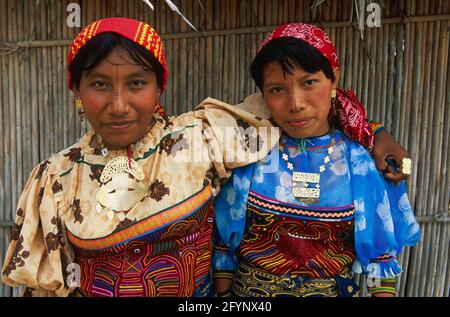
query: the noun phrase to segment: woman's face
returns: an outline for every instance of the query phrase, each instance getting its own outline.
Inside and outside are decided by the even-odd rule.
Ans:
[[[335,71],[336,80],[333,84],[325,75],[323,71],[314,73],[310,73],[297,66],[293,70],[292,74],[284,73],[281,65],[277,62],[272,62],[264,66],[263,75],[263,97],[274,121],[289,135],[296,138],[303,138],[324,135],[329,131],[328,115],[331,107],[331,91],[336,88],[339,76],[339,69]]]
[[[145,134],[151,119],[161,91],[157,84],[156,73],[147,71],[135,64],[126,52],[122,49],[115,49],[94,68],[90,71],[84,72],[81,78],[79,89],[74,90],[75,96],[81,98],[86,116],[95,131],[102,137],[104,145],[111,149],[121,149],[141,139]]]

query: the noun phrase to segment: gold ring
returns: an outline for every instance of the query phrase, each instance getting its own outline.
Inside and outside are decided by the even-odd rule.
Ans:
[[[411,173],[411,168],[412,162],[410,158],[403,158],[402,161],[402,173],[406,175],[410,175]]]

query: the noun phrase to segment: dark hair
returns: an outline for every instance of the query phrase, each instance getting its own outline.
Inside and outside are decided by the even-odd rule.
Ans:
[[[314,73],[322,70],[327,78],[334,82],[335,78],[331,65],[327,58],[318,50],[305,41],[299,39],[286,37],[280,37],[272,40],[261,49],[252,62],[251,67],[251,73],[254,80],[259,89],[263,92],[263,74],[264,66],[274,61],[278,62],[281,66],[284,73],[292,74],[294,67],[298,66],[310,73]]]
[[[72,62],[69,66],[69,70],[71,78],[71,84],[76,86],[78,90],[83,72],[91,70],[97,66],[113,49],[120,48],[124,49],[135,63],[140,66],[146,71],[155,72],[158,86],[161,87],[164,73],[164,68],[154,56],[150,52],[140,45],[118,34],[107,32],[99,35],[90,40],[87,44],[80,49]]]

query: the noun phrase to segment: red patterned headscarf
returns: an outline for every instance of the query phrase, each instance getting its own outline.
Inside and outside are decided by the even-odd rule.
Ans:
[[[338,88],[336,91],[336,97],[335,104],[336,118],[339,123],[340,127],[347,136],[364,146],[372,150],[374,135],[369,125],[366,120],[366,111],[357,97],[351,90],[346,90]],[[290,37],[305,41],[322,53],[330,63],[333,70],[339,67],[339,63],[335,47],[325,32],[319,28],[313,25],[301,23],[291,23],[282,25],[276,29],[264,39],[259,49],[260,50],[272,40],[281,37]]]
[[[156,31],[148,24],[136,20],[125,18],[106,18],[92,23],[83,29],[73,41],[70,50],[68,58],[68,66],[72,63],[80,48],[84,46],[87,42],[100,34],[110,32],[118,34],[140,45],[150,52],[158,61],[162,66],[164,70],[161,91],[165,90],[168,76],[168,71],[166,63],[163,45],[160,37]],[[70,72],[68,72],[68,78],[69,90],[71,87]]]

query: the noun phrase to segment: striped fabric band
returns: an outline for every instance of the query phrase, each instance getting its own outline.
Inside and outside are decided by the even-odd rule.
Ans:
[[[387,279],[381,279],[381,281],[380,286],[370,287],[368,287],[368,293],[371,295],[379,294],[381,293],[385,293],[395,295],[396,293],[396,285],[395,287],[396,279],[394,278],[389,278]]]
[[[383,125],[381,123],[374,121],[368,120],[368,124],[369,124],[371,130],[373,131],[374,135],[375,135],[384,129],[385,129]]]

